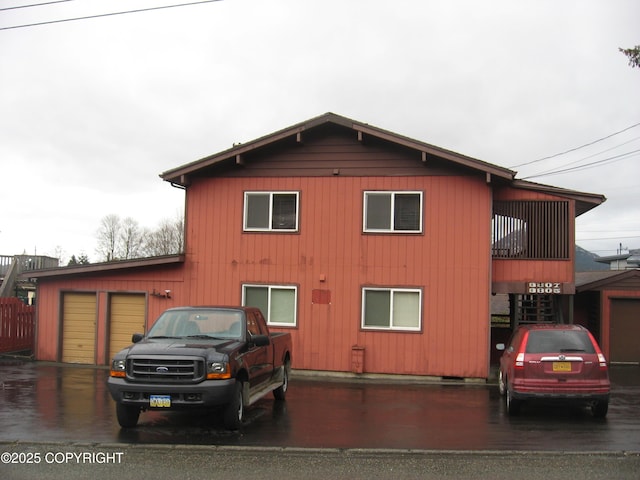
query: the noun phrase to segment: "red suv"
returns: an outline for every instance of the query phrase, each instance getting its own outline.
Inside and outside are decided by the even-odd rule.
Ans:
[[[577,325],[543,324],[520,325],[514,332],[507,346],[500,344],[496,346],[498,350],[504,350],[500,360],[499,381],[500,394],[504,396],[507,413],[512,416],[518,414],[522,402],[530,400],[543,401],[558,401],[590,405],[594,417],[606,417],[610,395],[610,384],[606,359],[592,334],[584,327]]]

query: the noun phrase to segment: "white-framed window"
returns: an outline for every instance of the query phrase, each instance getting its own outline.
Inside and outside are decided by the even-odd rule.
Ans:
[[[419,191],[364,191],[363,231],[378,233],[422,233],[423,192]]]
[[[290,326],[292,327],[297,325],[297,286],[275,285],[262,285],[244,284],[242,287],[242,302],[243,306],[259,307],[269,325],[280,326]]]
[[[243,227],[244,231],[263,231],[294,232],[298,230],[299,202],[299,192],[291,191],[293,192],[245,192],[244,197],[244,214]]]
[[[361,325],[363,329],[377,329],[411,331],[420,331],[422,327],[422,290],[413,288],[397,288],[363,287],[362,292],[362,320]]]

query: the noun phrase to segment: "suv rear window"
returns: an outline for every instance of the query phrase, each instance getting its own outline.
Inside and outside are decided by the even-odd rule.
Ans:
[[[528,338],[526,349],[526,353],[565,353],[577,352],[594,354],[595,350],[587,333],[583,331],[541,330],[539,331],[530,331]]]

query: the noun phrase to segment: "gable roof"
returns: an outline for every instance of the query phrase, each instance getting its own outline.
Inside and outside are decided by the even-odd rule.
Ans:
[[[462,166],[508,180],[512,180],[517,172],[464,155],[404,136],[329,112],[322,115],[305,121],[264,136],[246,143],[235,145],[231,148],[164,172],[159,176],[166,181],[181,186],[187,186],[189,176],[223,161],[236,158],[251,151],[265,147],[281,140],[293,137],[301,138],[304,132],[325,125],[332,124],[353,130],[355,139],[364,136],[370,136],[421,152],[424,158],[435,156]]]
[[[245,143],[235,145],[231,148],[186,164],[164,172],[159,177],[175,186],[188,187],[190,182],[189,177],[223,162],[233,161],[242,166],[242,155],[274,144],[280,141],[293,138],[301,142],[304,132],[326,125],[335,125],[353,130],[355,138],[362,139],[366,135],[419,152],[425,162],[430,157],[437,157],[458,166],[462,166],[487,175],[487,179],[494,178],[500,179],[514,188],[532,190],[565,197],[576,200],[576,217],[603,203],[606,199],[603,195],[581,192],[515,179],[515,171],[417,140],[329,112]]]

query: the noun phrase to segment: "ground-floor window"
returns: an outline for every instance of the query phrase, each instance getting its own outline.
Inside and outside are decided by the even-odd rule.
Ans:
[[[256,285],[244,284],[242,291],[242,301],[244,306],[258,307],[265,317],[269,325],[280,326],[296,326],[297,322],[297,286],[269,285]]]
[[[364,287],[362,291],[362,329],[381,329],[411,331],[417,331],[421,329],[422,293],[421,289],[392,288]]]

